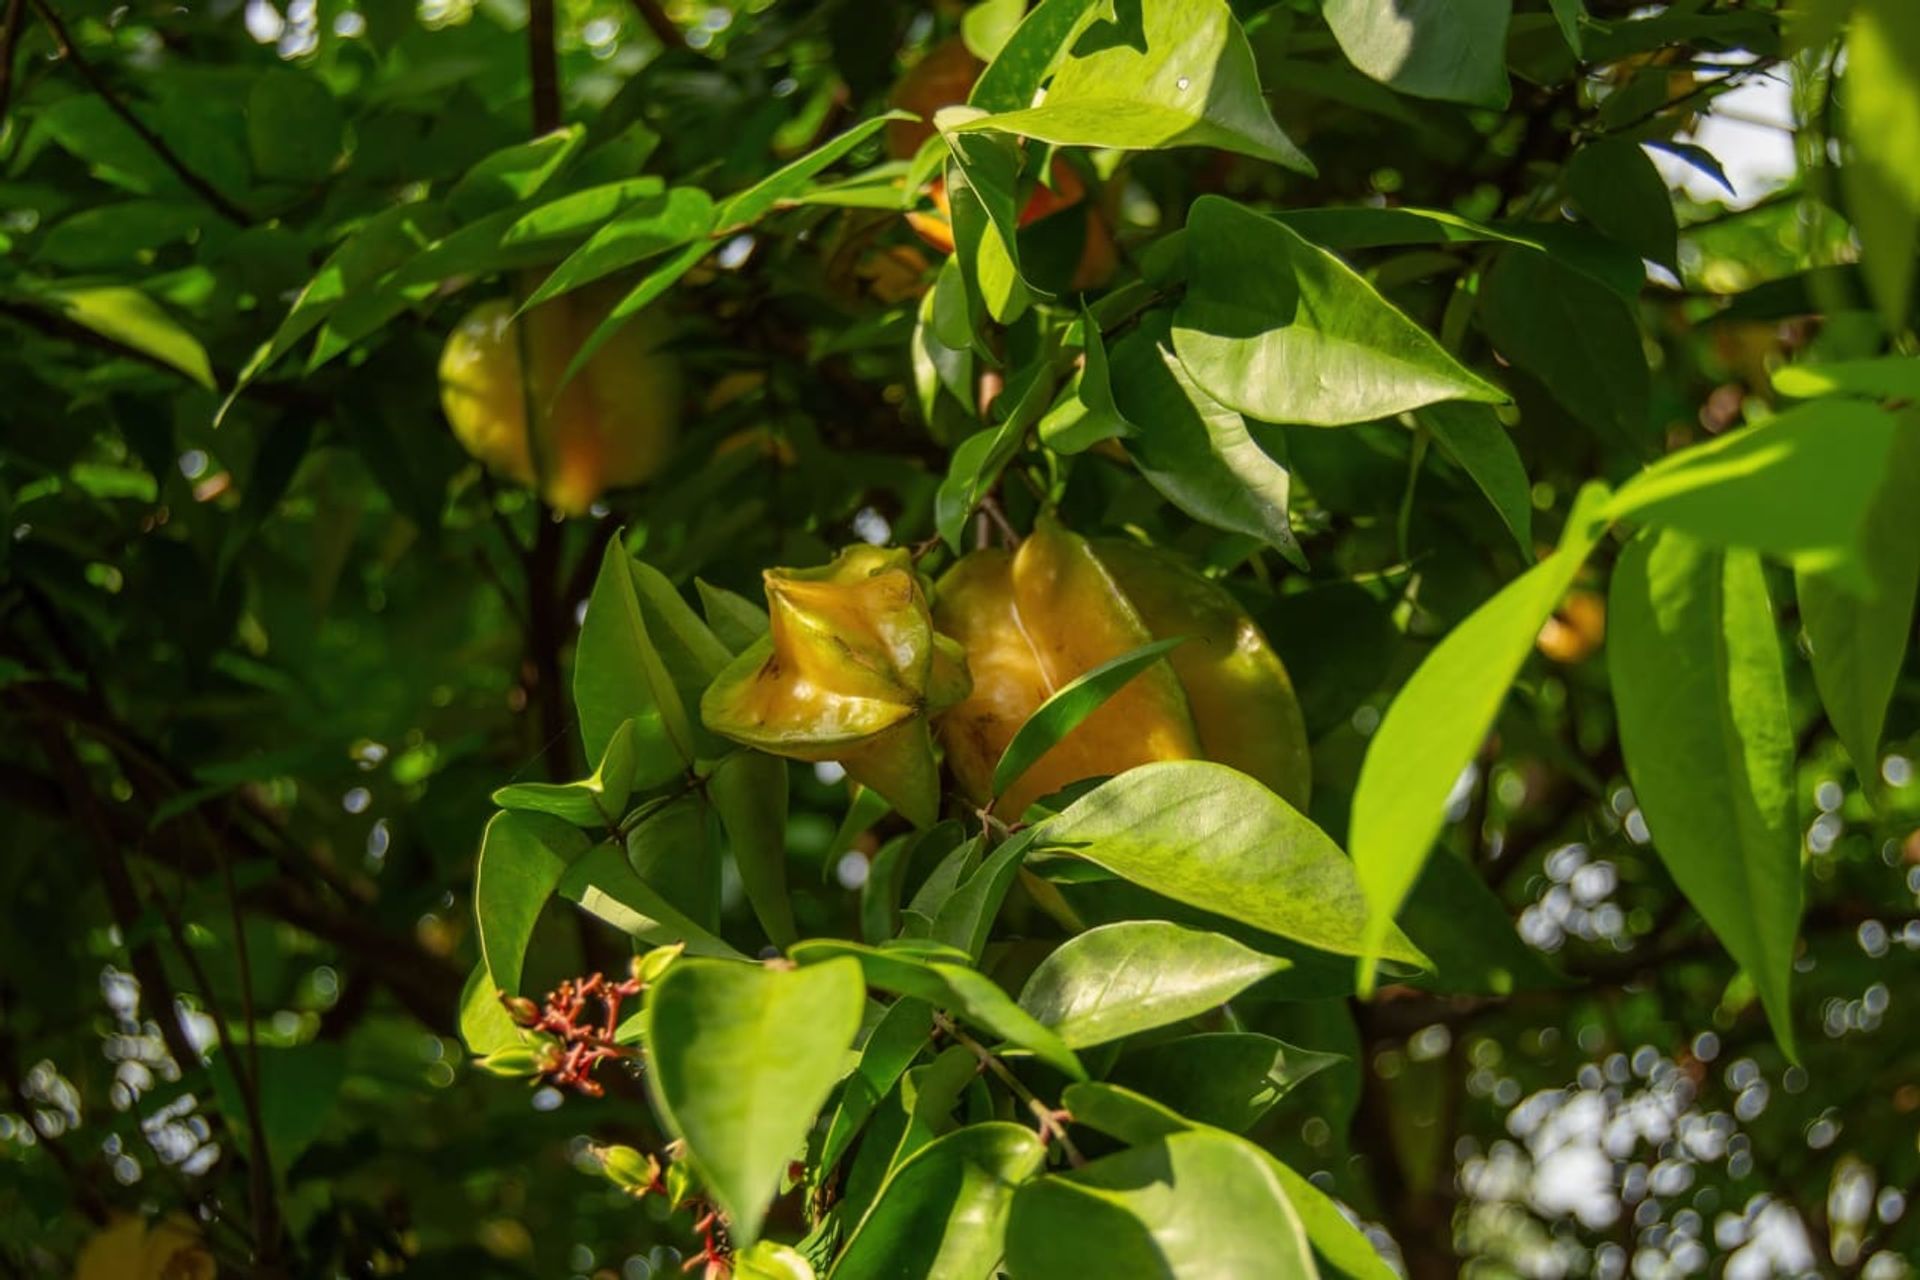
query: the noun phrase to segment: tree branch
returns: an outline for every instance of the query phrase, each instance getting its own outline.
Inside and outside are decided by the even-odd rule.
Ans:
[[[528,31],[533,133],[537,137],[561,127],[561,114],[555,31],[555,0],[530,0]]]
[[[642,21],[659,41],[667,48],[682,50],[689,47],[685,34],[662,9],[657,0],[631,0],[632,6]]]
[[[68,62],[102,100],[155,154],[187,186],[223,217],[238,226],[251,225],[251,217],[203,177],[194,171],[116,95],[96,68],[77,50],[64,24],[46,0],[28,0],[46,25],[62,58]]]

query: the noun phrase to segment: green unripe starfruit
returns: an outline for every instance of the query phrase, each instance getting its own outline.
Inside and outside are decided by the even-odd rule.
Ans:
[[[970,685],[959,645],[934,632],[925,591],[906,551],[861,545],[847,549],[827,565],[806,569],[769,569],[763,574],[770,630],[719,673],[701,700],[701,716],[711,731],[748,746],[792,759],[838,762],[852,779],[875,790],[916,825],[931,825],[938,810],[938,781],[928,717],[965,697]]]

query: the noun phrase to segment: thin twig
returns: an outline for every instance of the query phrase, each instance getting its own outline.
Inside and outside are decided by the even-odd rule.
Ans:
[[[0,127],[3,127],[9,110],[15,62],[20,38],[24,28],[25,12],[25,0],[8,0],[4,21],[0,26]]]
[[[1068,1114],[1062,1109],[1048,1106],[993,1053],[959,1028],[953,1020],[943,1013],[935,1013],[934,1023],[957,1043],[967,1048],[985,1068],[990,1071],[1020,1099],[1037,1118],[1043,1139],[1057,1139],[1073,1167],[1083,1166],[1086,1162],[1059,1120]]]
[[[685,34],[662,9],[656,0],[631,0],[632,6],[643,22],[660,42],[669,49],[685,49],[689,47]]]
[[[116,95],[99,72],[78,50],[71,39],[64,24],[46,0],[29,0],[47,27],[62,58],[68,62],[102,100],[155,154],[187,186],[199,195],[220,215],[238,226],[249,226],[253,220],[247,213],[191,168]]]
[[[528,31],[533,129],[535,136],[544,135],[560,127],[561,115],[555,32],[556,21],[554,0],[530,0]]]

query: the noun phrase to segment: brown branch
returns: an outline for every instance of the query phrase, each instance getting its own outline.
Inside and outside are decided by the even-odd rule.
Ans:
[[[116,116],[126,124],[183,183],[223,217],[238,226],[249,226],[253,220],[247,213],[191,168],[119,98],[91,62],[82,56],[72,41],[64,24],[46,0],[28,0],[46,25],[62,58],[69,63]]]
[[[533,131],[536,138],[560,127],[561,113],[555,31],[555,0],[530,0],[528,29]]]
[[[25,11],[25,0],[8,0],[4,21],[0,26],[0,126],[4,125],[9,109],[13,83],[14,67],[20,38],[24,29]]]
[[[642,21],[659,41],[669,49],[685,50],[689,47],[685,34],[662,9],[657,0],[631,0],[632,6]]]

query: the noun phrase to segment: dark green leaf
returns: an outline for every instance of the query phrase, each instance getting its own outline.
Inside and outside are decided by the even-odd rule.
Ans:
[[[1418,411],[1417,420],[1432,433],[1446,453],[1459,463],[1489,500],[1525,555],[1533,554],[1531,486],[1514,443],[1492,408],[1459,401],[1430,405]]]
[[[1300,1082],[1341,1060],[1338,1056],[1301,1049],[1264,1035],[1247,1032],[1212,1032],[1185,1036],[1137,1048],[1124,1055],[1111,1073],[1111,1081],[1156,1099],[1194,1121],[1238,1134],[1248,1131]]]
[[[842,1094],[830,1118],[816,1164],[820,1171],[832,1170],[879,1103],[889,1093],[930,1038],[933,1028],[931,1007],[921,1000],[899,999],[885,1010],[861,1047],[860,1062],[846,1079]]]
[[[1638,144],[1621,139],[1602,138],[1577,149],[1568,165],[1566,179],[1569,193],[1582,214],[1601,232],[1634,250],[1640,256],[1678,273],[1677,224],[1669,189],[1648,155]]]
[[[556,819],[541,814],[501,812],[488,823],[482,842],[475,876],[474,911],[481,953],[493,987],[518,996],[524,956],[538,917],[568,869],[588,849],[590,842],[580,831]]]
[[[787,883],[788,772],[785,760],[755,751],[739,751],[721,761],[708,780],[708,793],[724,827],[747,898],[770,941],[776,946],[786,946],[798,939]]]
[[[618,843],[606,842],[594,846],[567,868],[555,892],[616,929],[653,946],[684,945],[690,954],[720,958],[743,959],[740,953],[683,912],[636,875],[623,847]]]
[[[715,207],[710,197],[699,188],[681,187],[629,202],[543,280],[521,306],[522,311],[674,248],[704,238],[714,225]]]
[[[253,80],[246,109],[247,141],[255,173],[263,179],[309,185],[323,181],[331,171],[343,144],[344,118],[335,97],[319,77],[284,67],[271,70]]]
[[[1855,0],[1846,43],[1846,69],[1839,88],[1851,153],[1840,174],[1849,214],[1860,237],[1865,278],[1889,329],[1896,333],[1908,327],[1916,246],[1920,244],[1920,12],[1904,0]]]
[[[651,633],[647,613],[641,606],[633,563],[621,538],[615,537],[608,545],[587,608],[575,653],[573,695],[588,758],[599,758],[621,722],[632,720],[636,752],[635,788],[652,789],[691,765],[695,758],[693,729],[685,706]]]
[[[990,112],[1014,112],[1028,107],[1092,11],[1096,0],[1042,0],[996,53],[971,90],[968,104]]]
[[[706,623],[717,639],[734,654],[742,652],[767,632],[769,624],[767,611],[759,605],[736,593],[696,578],[695,585],[701,600]]]
[[[931,939],[962,951],[977,961],[1035,834],[1030,828],[1011,835],[976,867],[939,905],[932,917]]]

